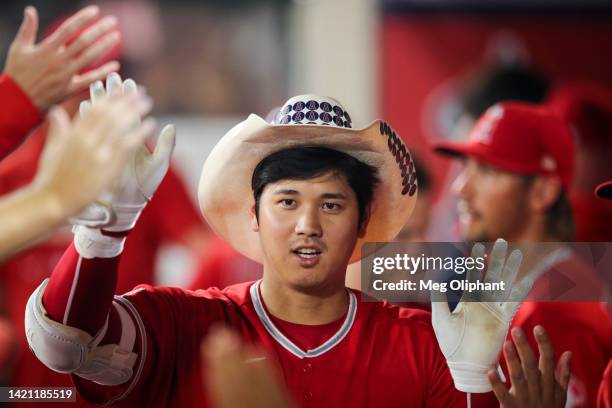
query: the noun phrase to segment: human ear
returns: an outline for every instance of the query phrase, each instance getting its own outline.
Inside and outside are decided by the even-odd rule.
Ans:
[[[538,176],[534,182],[531,191],[531,205],[534,210],[538,212],[547,212],[549,208],[551,208],[557,200],[562,191],[562,187],[559,180],[555,177],[545,176]]]
[[[250,217],[251,227],[254,232],[258,232],[259,230],[258,220],[257,218],[255,206],[254,204],[250,209],[249,211]]]

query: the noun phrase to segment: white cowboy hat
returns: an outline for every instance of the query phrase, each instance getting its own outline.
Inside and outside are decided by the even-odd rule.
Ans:
[[[392,240],[403,227],[412,211],[416,200],[417,185],[415,167],[409,152],[399,135],[384,121],[376,120],[362,129],[351,129],[351,117],[337,100],[331,98],[314,95],[301,95],[288,99],[271,123],[254,114],[235,126],[224,135],[213,149],[204,164],[200,180],[198,194],[201,211],[212,229],[239,252],[255,261],[264,263],[258,233],[251,229],[250,210],[255,204],[251,184],[253,172],[258,163],[271,154],[287,148],[299,146],[320,146],[342,151],[376,168],[380,182],[373,194],[370,217],[365,236],[358,240],[350,262],[354,262],[362,258],[361,248],[364,242],[387,242]]]

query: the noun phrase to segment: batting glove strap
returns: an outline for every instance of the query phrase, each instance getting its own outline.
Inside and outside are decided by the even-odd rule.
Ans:
[[[465,362],[454,362],[446,360],[456,389],[463,392],[470,393],[486,393],[492,391],[491,387],[488,380],[488,371],[494,368],[494,366],[486,366]]]
[[[113,204],[112,208],[117,219],[109,226],[104,228],[105,231],[113,232],[128,231],[133,229],[140,215],[148,202],[143,203],[145,204]]]
[[[125,237],[116,237],[103,235],[99,229],[89,228],[81,225],[77,225],[73,227],[75,249],[82,257],[87,259],[100,258],[111,258],[116,257],[122,253],[125,241]]]

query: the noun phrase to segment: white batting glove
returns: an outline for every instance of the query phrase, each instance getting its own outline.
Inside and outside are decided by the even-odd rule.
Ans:
[[[89,229],[103,227],[104,231],[113,232],[123,232],[133,229],[138,218],[160,184],[168,169],[172,152],[175,145],[175,129],[173,125],[166,125],[162,130],[152,155],[144,143],[137,150],[127,164],[114,191],[103,194],[100,198],[71,220],[75,226],[75,241],[78,252],[87,257],[100,256],[115,256],[121,252],[123,245],[119,248],[109,244],[115,241],[102,239],[99,231],[93,231]],[[105,87],[101,81],[97,81],[90,86],[90,101],[81,102],[80,113],[82,114],[88,111],[92,105],[106,98],[110,95],[135,93],[139,92],[136,84],[131,78],[123,81],[117,73],[112,73],[107,78]],[[96,247],[104,241],[109,241],[104,245],[104,250],[97,252]],[[134,124],[140,123],[141,118],[135,115]]]
[[[471,393],[484,393],[492,390],[487,377],[488,371],[497,366],[499,355],[511,322],[519,306],[531,288],[532,282],[528,279],[524,279],[518,284],[512,287],[522,259],[522,253],[515,249],[506,260],[507,242],[499,238],[495,243],[489,258],[485,282],[505,282],[505,291],[501,292],[483,294],[483,291],[476,294],[465,291],[455,310],[451,313],[444,293],[436,292],[432,297],[432,324],[440,347],[445,357],[456,388],[461,391]],[[481,243],[473,246],[471,258],[484,257],[484,247]],[[480,271],[473,269],[468,272],[467,280],[472,283],[479,279]]]

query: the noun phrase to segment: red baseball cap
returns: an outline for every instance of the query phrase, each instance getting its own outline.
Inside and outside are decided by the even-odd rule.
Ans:
[[[464,143],[440,142],[433,146],[435,152],[455,157],[471,157],[500,169],[521,174],[537,174],[558,176],[564,188],[568,190],[572,180],[574,163],[574,141],[570,129],[554,112],[543,106],[516,102],[498,103],[488,109],[478,120],[470,133],[469,140]]]
[[[612,89],[600,83],[582,81],[563,84],[554,89],[547,99],[546,104],[575,129],[579,142],[592,144],[597,143],[604,144],[609,143],[609,138],[612,131]]]
[[[597,186],[595,190],[595,193],[598,197],[606,199],[612,199],[612,180],[605,182]]]

